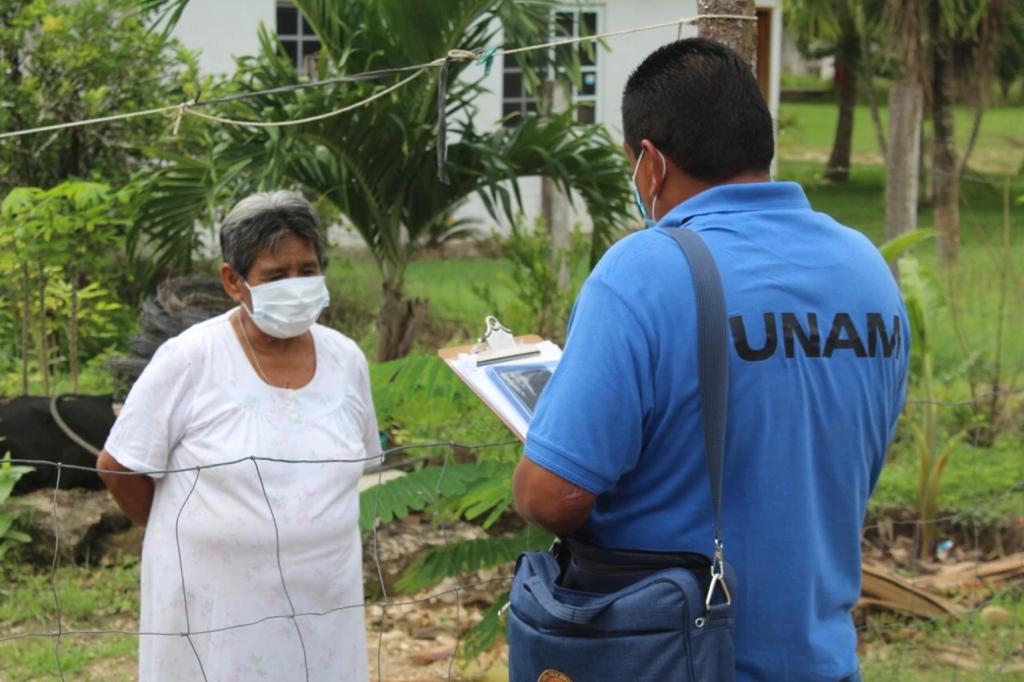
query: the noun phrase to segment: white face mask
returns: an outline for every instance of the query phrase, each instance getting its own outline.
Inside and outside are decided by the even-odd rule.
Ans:
[[[255,286],[245,284],[251,293],[252,303],[252,310],[245,308],[255,325],[263,332],[276,338],[285,339],[300,336],[309,329],[329,302],[329,296],[324,276],[301,277],[287,278]]]

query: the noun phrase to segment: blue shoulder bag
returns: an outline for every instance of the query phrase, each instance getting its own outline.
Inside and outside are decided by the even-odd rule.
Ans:
[[[722,471],[727,405],[728,367],[725,306],[720,277],[713,258],[701,238],[687,228],[661,229],[677,240],[690,265],[696,292],[698,319],[699,386],[714,514],[714,557],[689,552],[671,553],[605,549],[574,537],[558,540],[552,550],[526,553],[519,557],[510,596],[508,627],[510,682],[618,682],[622,681],[731,682],[735,677],[733,605],[729,589],[736,579],[724,560],[720,524]]]

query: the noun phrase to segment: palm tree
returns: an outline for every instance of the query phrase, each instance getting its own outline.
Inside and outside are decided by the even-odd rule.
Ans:
[[[359,80],[229,101],[217,113],[250,122],[288,121],[331,111],[375,94],[379,97],[366,105],[325,119],[279,128],[227,128],[209,142],[219,150],[204,161],[181,157],[155,174],[141,213],[140,229],[163,244],[164,262],[181,261],[181,245],[191,242],[194,223],[213,202],[208,197],[224,198],[262,187],[296,185],[316,195],[358,232],[377,262],[381,276],[378,358],[385,361],[407,353],[426,304],[405,299],[404,275],[412,254],[459,203],[476,193],[493,215],[511,218],[522,208],[517,178],[534,175],[547,176],[584,201],[594,222],[594,257],[607,245],[617,224],[629,214],[628,167],[604,127],[576,125],[571,111],[549,118],[526,117],[513,126],[480,131],[474,123],[474,106],[484,69],[467,61],[451,61],[416,72],[404,70],[384,80]],[[322,79],[429,63],[455,49],[480,53],[497,43],[499,29],[504,31],[506,44],[514,40],[540,42],[548,33],[549,2],[522,4],[509,0],[298,0],[296,4],[323,44],[316,70]],[[298,83],[302,80],[273,37],[263,30],[260,55],[242,60],[233,84],[240,95]],[[523,69],[547,68],[553,53],[521,54]],[[410,81],[392,92],[383,92],[403,79]],[[193,196],[192,206],[181,201],[183,195]],[[446,91],[439,111],[439,87]]]
[[[854,116],[859,82],[863,76],[870,82],[870,36],[876,28],[871,18],[879,16],[882,0],[790,0],[786,5],[787,26],[793,30],[802,49],[813,50],[815,54],[829,54],[834,55],[838,77],[838,111],[837,124],[831,153],[823,176],[832,182],[843,183],[848,180],[851,162]]]
[[[935,224],[939,239],[940,260],[947,265],[956,264],[959,247],[959,182],[964,163],[958,162],[954,137],[953,106],[957,100],[958,72],[981,93],[987,90],[995,71],[994,62],[1000,48],[1005,49],[1019,35],[1012,30],[1022,13],[1020,2],[1001,0],[888,0],[887,23],[891,26],[901,58],[902,75],[893,85],[890,94],[890,148],[887,154],[886,235],[889,239],[916,226],[916,216],[919,143],[926,84],[929,89],[934,134],[932,164]],[[984,109],[984,94],[977,94],[974,99],[979,112]],[[980,119],[978,113],[971,139],[975,139]]]
[[[1020,3],[1003,0],[968,0],[951,6],[938,0],[931,0],[928,10],[929,32],[932,38],[930,82],[934,138],[932,157],[932,184],[935,213],[935,228],[939,238],[940,261],[947,266],[957,263],[959,250],[959,182],[978,130],[987,99],[987,93],[995,76],[995,63],[999,46],[1011,25],[1013,13],[1024,15]],[[959,160],[954,134],[954,105],[963,91],[972,93],[976,110],[974,126],[969,145]]]

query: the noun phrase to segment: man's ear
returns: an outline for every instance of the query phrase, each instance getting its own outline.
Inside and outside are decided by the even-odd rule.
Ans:
[[[229,297],[237,303],[241,303],[245,299],[244,292],[245,286],[242,277],[226,262],[221,265],[219,272],[223,288]]]
[[[648,183],[646,188],[651,196],[659,196],[664,188],[668,173],[667,162],[665,156],[650,140],[645,138],[640,143],[643,153],[642,167],[638,175],[638,185],[643,177],[644,182]]]

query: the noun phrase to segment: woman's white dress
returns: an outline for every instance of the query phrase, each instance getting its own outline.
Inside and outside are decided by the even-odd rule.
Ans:
[[[105,445],[108,452],[128,470],[153,473],[155,496],[145,535],[141,565],[140,678],[143,682],[179,680],[365,681],[368,677],[365,639],[357,483],[367,464],[379,461],[381,451],[365,356],[351,339],[317,324],[312,329],[316,350],[316,372],[311,382],[298,390],[277,389],[263,382],[250,364],[228,319],[230,312],[194,326],[162,345],[132,389]]]

